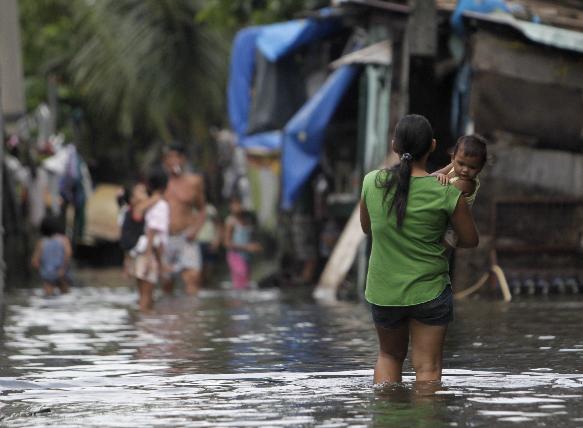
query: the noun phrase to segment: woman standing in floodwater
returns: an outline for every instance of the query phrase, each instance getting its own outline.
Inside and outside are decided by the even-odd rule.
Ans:
[[[373,237],[365,296],[370,305],[379,341],[379,353],[374,374],[374,383],[400,382],[402,378],[402,366],[408,350],[409,339],[412,345],[412,361],[417,381],[433,381],[441,379],[443,345],[448,323],[453,319],[453,298],[450,284],[449,269],[443,238],[449,220],[458,236],[458,247],[476,247],[479,238],[471,213],[459,190],[450,185],[442,186],[435,177],[428,175],[426,167],[428,156],[436,147],[431,124],[421,115],[409,115],[402,118],[397,125],[393,141],[393,149],[400,157],[401,163],[392,168],[369,172],[364,178],[360,206],[360,218],[363,231]]]

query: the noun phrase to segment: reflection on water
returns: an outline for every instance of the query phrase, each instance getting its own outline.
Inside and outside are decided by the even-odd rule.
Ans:
[[[215,290],[205,290],[199,298],[160,298],[153,313],[143,315],[136,311],[134,290],[125,286],[99,287],[99,279],[90,287],[78,288],[69,295],[48,299],[22,291],[8,296],[0,342],[0,416],[8,426],[282,426],[342,427],[347,426],[439,427],[446,426],[583,426],[583,312],[583,300],[538,299],[519,301],[509,305],[488,301],[469,301],[458,305],[455,322],[450,329],[445,360],[445,374],[442,384],[415,384],[409,371],[403,384],[372,388],[372,368],[375,358],[376,341],[366,306],[347,303],[321,305],[287,291],[266,290],[237,293]]]

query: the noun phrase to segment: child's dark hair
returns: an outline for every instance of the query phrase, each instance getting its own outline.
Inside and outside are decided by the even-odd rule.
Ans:
[[[40,231],[42,236],[47,237],[54,236],[52,235],[63,233],[61,225],[58,218],[52,215],[46,215],[42,220],[40,227]]]
[[[175,152],[183,156],[187,156],[187,151],[185,145],[181,142],[177,140],[175,140],[170,144],[163,149],[163,154],[167,154],[170,152]]]
[[[243,202],[243,200],[240,194],[236,192],[229,197],[229,203],[237,203],[242,204]]]
[[[257,222],[257,218],[255,213],[251,210],[243,210],[242,215],[242,217],[245,223],[249,225],[255,226]]]
[[[156,191],[163,191],[167,188],[168,177],[165,171],[161,167],[156,167],[150,171],[147,177],[146,185],[149,193]]]
[[[383,199],[385,204],[391,190],[395,187],[395,193],[388,209],[388,215],[395,207],[397,219],[397,227],[401,228],[404,221],[407,206],[412,166],[412,162],[420,159],[430,150],[433,139],[433,132],[430,122],[423,116],[414,114],[405,116],[398,122],[395,130],[393,143],[395,152],[400,155],[401,160],[400,164],[388,169],[379,172],[376,177],[376,185],[380,188],[385,188]]]
[[[456,143],[453,150],[454,157],[459,150],[463,150],[464,154],[469,157],[476,157],[480,158],[481,164],[482,166],[486,163],[487,159],[487,140],[483,137],[477,134],[470,135],[466,135],[459,138]]]
[[[124,207],[122,206],[127,205],[130,203],[131,193],[131,188],[128,186],[124,186],[123,190],[119,192],[116,199],[117,201],[118,207]]]

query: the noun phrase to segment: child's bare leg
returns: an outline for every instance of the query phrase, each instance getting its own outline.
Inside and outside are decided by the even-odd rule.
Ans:
[[[54,285],[48,282],[43,282],[43,287],[45,295],[46,296],[53,296],[54,294]]]
[[[442,370],[442,358],[443,346],[447,329],[447,325],[437,325],[439,326],[428,325],[415,320],[411,320],[410,324],[412,347],[412,363],[416,373],[416,381],[437,381],[441,380]]]
[[[174,280],[171,275],[167,278],[163,278],[162,285],[162,289],[164,293],[168,295],[172,295],[174,291]]]
[[[304,262],[301,275],[301,279],[304,284],[311,284],[314,279],[314,277],[317,267],[319,261],[315,258],[311,258]]]
[[[408,351],[409,333],[409,328],[406,322],[394,328],[387,328],[376,325],[376,327],[379,343],[379,353],[374,372],[374,383],[377,384],[388,382],[402,382],[402,366]]]
[[[139,300],[139,304],[140,310],[145,311],[152,309],[153,305],[153,296],[154,284],[143,280],[138,280]]]
[[[57,285],[61,294],[65,294],[69,292],[70,290],[70,285],[68,279],[64,278],[65,279],[60,280]]]
[[[187,294],[192,295],[197,295],[201,287],[201,271],[193,269],[186,269],[182,271],[181,277],[185,285],[185,290]]]

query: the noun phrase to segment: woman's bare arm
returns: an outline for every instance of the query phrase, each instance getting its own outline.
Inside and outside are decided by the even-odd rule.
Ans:
[[[475,182],[471,180],[461,180],[461,179],[454,182],[453,186],[457,188],[461,191],[463,195],[470,195],[474,193],[476,186]]]
[[[473,217],[469,208],[463,197],[460,197],[450,220],[456,233],[458,238],[457,247],[464,248],[473,248],[478,246],[479,242],[479,237],[477,229],[475,225]]]
[[[372,234],[371,233],[371,226],[370,217],[365,201],[361,199],[360,204],[360,219],[361,227],[364,233],[368,235]]]

